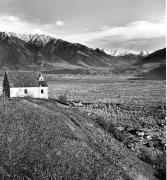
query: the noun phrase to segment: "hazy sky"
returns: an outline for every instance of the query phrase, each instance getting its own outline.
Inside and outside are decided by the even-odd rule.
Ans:
[[[166,28],[165,15],[165,0],[0,0],[0,31],[16,32],[23,33],[33,33],[46,34],[72,42],[76,42],[81,43],[93,48],[97,47],[102,48],[118,49],[141,50],[155,50],[165,46],[165,32]]]

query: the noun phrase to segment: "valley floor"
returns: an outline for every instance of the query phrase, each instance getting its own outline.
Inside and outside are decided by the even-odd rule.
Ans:
[[[64,76],[66,77],[52,76],[48,76],[47,80],[49,87],[50,98],[58,98],[58,96],[66,94],[68,100],[73,101],[78,101],[96,103],[100,102],[105,103],[114,103],[129,104],[152,105],[160,105],[166,102],[166,80],[143,80],[129,79],[121,77],[113,77],[97,76],[93,77],[89,76],[72,77]]]

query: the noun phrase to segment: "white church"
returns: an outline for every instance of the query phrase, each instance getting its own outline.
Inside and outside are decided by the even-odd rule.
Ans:
[[[3,92],[4,96],[11,97],[9,98],[16,97],[24,97],[41,98],[48,99],[48,86],[44,79],[43,75],[40,73],[33,72],[27,71],[6,71],[4,76],[3,83]]]

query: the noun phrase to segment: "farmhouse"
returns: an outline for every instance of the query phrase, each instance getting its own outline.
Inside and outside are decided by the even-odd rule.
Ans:
[[[26,97],[39,98],[43,98],[48,99],[48,86],[43,77],[41,73],[22,71],[6,71],[4,76],[3,83],[3,92],[4,96],[11,97]]]

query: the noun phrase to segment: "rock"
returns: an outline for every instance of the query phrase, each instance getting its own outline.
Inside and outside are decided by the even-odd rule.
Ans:
[[[83,105],[82,102],[79,102],[78,105],[80,107]]]
[[[137,132],[137,135],[140,136],[144,136],[146,134],[143,132]]]
[[[147,138],[147,140],[151,140],[153,138],[149,135],[145,138]]]
[[[116,127],[117,130],[122,131],[124,130],[124,128],[120,126],[121,127]]]

